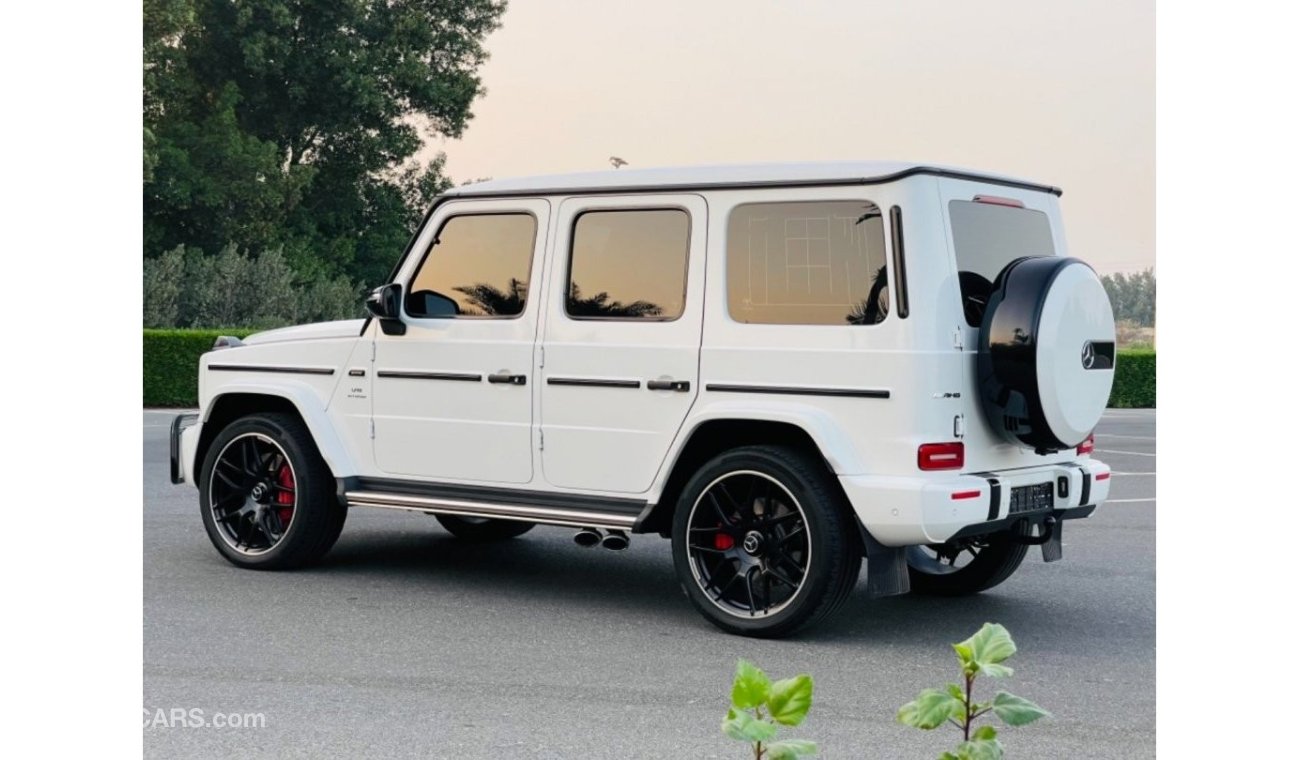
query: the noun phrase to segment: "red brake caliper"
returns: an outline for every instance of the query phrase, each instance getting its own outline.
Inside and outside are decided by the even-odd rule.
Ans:
[[[282,528],[287,528],[293,513],[296,492],[291,489],[296,487],[291,469],[287,464],[282,465],[277,474],[277,480],[279,485],[291,490],[287,491],[277,491],[274,496],[274,502],[278,507],[278,514]]]
[[[714,548],[723,551],[728,550],[734,547],[734,541],[733,537],[721,531],[722,526],[719,524],[719,531],[714,534]]]

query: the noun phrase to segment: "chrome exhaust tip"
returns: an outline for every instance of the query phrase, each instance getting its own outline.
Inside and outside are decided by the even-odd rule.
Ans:
[[[605,548],[612,551],[621,551],[627,549],[630,544],[630,540],[627,534],[620,530],[610,530],[600,543]]]
[[[591,548],[601,543],[602,539],[602,535],[599,530],[592,528],[583,528],[574,534],[573,538],[576,544],[585,548]]]

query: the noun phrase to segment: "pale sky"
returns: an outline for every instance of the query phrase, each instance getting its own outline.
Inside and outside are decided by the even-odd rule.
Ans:
[[[1071,252],[1104,272],[1133,271],[1155,265],[1155,9],[1153,0],[987,0],[975,3],[946,0],[662,0],[634,2],[622,0],[512,0],[500,30],[485,41],[492,57],[481,71],[487,94],[478,101],[463,140],[436,140],[428,149],[445,151],[453,180],[609,169],[608,156],[618,155],[635,167],[745,162],[856,159],[890,159],[949,164],[1016,175],[1065,188],[1062,205]]]

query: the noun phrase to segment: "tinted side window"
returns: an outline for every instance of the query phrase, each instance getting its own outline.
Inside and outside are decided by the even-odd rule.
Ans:
[[[574,318],[674,320],[684,312],[686,276],[689,248],[689,215],[680,209],[594,211],[581,214],[574,223],[566,307],[567,314]]]
[[[885,260],[884,227],[880,208],[868,201],[845,202],[804,202],[744,204],[733,209],[728,223],[727,252],[728,309],[733,320],[745,323],[823,325],[869,325],[881,322],[889,311],[889,296]]]
[[[525,308],[536,230],[536,220],[532,215],[523,213],[454,216],[444,223],[413,279],[406,301],[406,312],[413,317],[514,317],[520,315]]]

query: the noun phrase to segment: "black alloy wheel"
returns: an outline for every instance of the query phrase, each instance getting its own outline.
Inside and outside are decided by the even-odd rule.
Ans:
[[[691,602],[711,623],[729,633],[766,638],[784,637],[826,618],[844,602],[856,582],[863,552],[856,519],[833,475],[820,458],[800,447],[753,445],[725,451],[703,465],[685,485],[677,502],[672,531],[674,564],[679,582]]]
[[[209,483],[209,506],[220,537],[233,551],[254,555],[268,551],[281,541],[292,526],[297,502],[296,479],[292,465],[283,449],[266,434],[251,432],[232,438],[216,456],[213,475]]]
[[[231,422],[215,436],[204,457],[199,480],[200,505],[204,526],[214,547],[232,564],[253,569],[280,569],[303,566],[319,560],[336,542],[346,518],[346,507],[338,500],[336,480],[321,456],[306,425],[297,416],[280,413],[250,415]]]
[[[811,552],[806,518],[797,500],[778,481],[760,472],[742,470],[723,475],[708,485],[692,507],[688,521],[689,541],[687,547],[693,577],[710,600],[724,612],[748,618],[766,617],[781,611],[797,593],[805,581]]]

